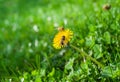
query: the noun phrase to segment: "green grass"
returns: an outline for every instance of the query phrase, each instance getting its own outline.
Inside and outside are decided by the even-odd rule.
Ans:
[[[72,82],[97,82],[95,81],[102,82],[118,82],[120,79],[120,0],[0,0],[0,78],[1,82],[10,82],[10,78],[14,82],[20,82],[24,77],[24,82],[31,82],[29,81],[38,82],[67,82],[65,81]],[[57,50],[53,48],[52,43],[54,37],[57,32],[56,25],[71,29],[74,33],[74,36],[70,43],[71,44],[79,48],[84,50],[87,54],[95,59],[99,62],[105,66],[102,68],[94,62],[87,57],[83,57],[81,53],[72,47],[70,46]],[[102,6],[107,3],[111,4],[111,10],[102,10]],[[67,24],[63,23],[67,20]]]

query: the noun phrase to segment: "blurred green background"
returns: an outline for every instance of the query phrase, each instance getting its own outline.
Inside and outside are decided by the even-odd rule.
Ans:
[[[79,82],[81,81],[86,82],[88,81],[93,82],[98,81],[102,82],[106,81],[111,82],[118,82],[120,79],[120,0],[0,0],[0,77],[2,82],[7,82],[11,80],[14,82],[19,81],[24,78],[25,82],[35,81],[36,82],[67,82],[65,81],[71,82],[76,81],[74,82]],[[84,49],[88,54],[96,59],[105,65],[104,69],[99,68],[96,64],[87,59],[83,59],[80,53],[70,47],[64,48],[59,50],[53,49],[52,43],[54,37],[57,31],[56,28],[60,26],[71,29],[74,33],[74,37],[71,42],[71,44],[75,45],[80,48]],[[104,10],[102,6],[106,4],[110,4],[111,6],[110,10]]]

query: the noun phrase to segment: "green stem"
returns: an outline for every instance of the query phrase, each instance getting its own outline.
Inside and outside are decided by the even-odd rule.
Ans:
[[[70,45],[70,46],[80,52],[82,56],[85,56],[95,63],[102,68],[105,66],[103,65],[95,59],[87,54],[87,53],[73,45]]]

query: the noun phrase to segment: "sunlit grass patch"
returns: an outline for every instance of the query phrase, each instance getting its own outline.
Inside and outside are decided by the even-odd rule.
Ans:
[[[118,82],[120,79],[120,50],[120,29],[119,31],[120,23],[119,25],[120,19],[120,12],[119,7],[120,9],[120,0],[108,0],[110,1],[104,0],[77,0],[79,1],[71,0],[60,0],[56,1],[42,0],[31,1],[27,0],[23,1],[17,0],[10,0],[6,1],[2,0],[0,3],[0,52],[0,77],[2,82],[8,81],[15,82],[23,81],[28,82],[33,81],[40,82],[44,82],[48,81],[53,82],[57,81],[58,82],[66,82],[66,81],[70,82],[77,81],[75,82],[86,81],[84,82],[91,81],[91,82],[98,81],[104,82],[109,81]],[[64,31],[57,31],[56,28],[60,26],[64,26]],[[58,47],[60,49],[54,49]]]

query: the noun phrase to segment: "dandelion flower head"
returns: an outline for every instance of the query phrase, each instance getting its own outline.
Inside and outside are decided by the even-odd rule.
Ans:
[[[67,46],[68,43],[71,39],[73,35],[73,32],[71,30],[67,29],[61,29],[63,30],[59,30],[59,31],[55,36],[53,40],[53,47],[57,49],[59,49],[63,47]]]

